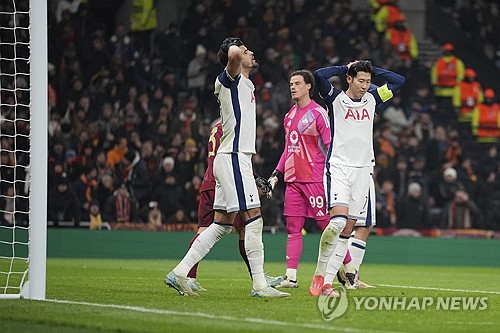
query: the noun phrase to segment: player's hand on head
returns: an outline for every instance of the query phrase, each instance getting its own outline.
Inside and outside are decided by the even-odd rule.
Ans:
[[[234,37],[229,37],[225,39],[221,48],[225,53],[228,53],[230,47],[234,45],[234,46],[238,47],[241,45],[243,45],[243,43],[240,38]]]
[[[354,60],[356,61],[351,61],[351,62],[347,64],[348,69],[349,69],[351,65],[355,64],[358,60]]]

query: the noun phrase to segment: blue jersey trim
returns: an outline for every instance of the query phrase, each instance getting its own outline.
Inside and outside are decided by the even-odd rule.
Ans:
[[[326,170],[325,174],[326,180],[326,195],[327,205],[327,209],[330,210],[331,206],[331,195],[330,191],[331,185],[331,174],[329,170],[330,170],[330,163],[326,162],[326,166],[325,164]],[[326,159],[326,161],[329,161],[329,159]],[[330,153],[330,148],[329,151]]]
[[[241,109],[239,101],[238,82],[239,84],[240,77],[238,77],[238,78],[235,82],[235,84],[230,87],[231,97],[234,115],[236,124],[235,125],[234,131],[233,152],[238,152],[239,150],[239,143],[241,124]]]
[[[333,103],[333,99],[331,102],[327,102],[326,105],[328,113],[330,124],[330,132],[331,136],[330,141],[330,145],[328,149],[326,157],[326,161],[329,161],[332,154],[334,138],[335,129],[334,114]]]
[[[218,78],[221,83],[225,88],[229,89],[234,81],[228,75],[225,69],[221,74],[219,74]]]

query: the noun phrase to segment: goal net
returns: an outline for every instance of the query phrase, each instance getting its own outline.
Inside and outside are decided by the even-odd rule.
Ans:
[[[46,216],[47,128],[47,65],[46,0],[1,0],[0,5],[0,298],[15,298],[24,297],[38,299],[45,299]]]

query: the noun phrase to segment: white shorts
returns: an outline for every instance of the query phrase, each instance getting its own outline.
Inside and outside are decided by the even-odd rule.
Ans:
[[[372,166],[362,167],[352,167],[341,165],[332,165],[327,162],[324,180],[328,206],[328,210],[335,206],[343,206],[348,207],[348,218],[356,220],[366,219],[368,209],[369,197],[369,192]]]
[[[375,226],[376,224],[376,211],[375,207],[376,203],[376,196],[374,180],[372,176],[372,174],[370,178],[369,195],[369,199],[367,213],[365,217],[366,218],[358,219],[356,222],[355,226],[358,227],[364,227]]]
[[[223,210],[227,212],[232,212],[251,209],[252,208],[260,207],[260,200],[257,187],[255,182],[251,160],[252,154],[236,153],[221,153],[216,155],[213,168],[216,181],[214,205],[214,210]]]

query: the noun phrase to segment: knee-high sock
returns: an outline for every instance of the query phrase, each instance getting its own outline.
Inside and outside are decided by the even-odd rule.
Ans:
[[[245,240],[244,244],[251,271],[254,290],[260,290],[266,287],[267,283],[264,274],[263,262],[264,260],[264,250],[262,240],[263,220],[261,216],[259,215],[245,222]]]
[[[314,275],[319,275],[324,276],[326,272],[326,267],[329,260],[336,248],[340,234],[344,228],[347,222],[347,216],[343,215],[335,215],[330,218],[330,223],[323,232],[320,240],[317,267]]]
[[[203,258],[204,258],[216,242],[224,236],[232,232],[232,225],[226,225],[214,222],[201,234],[196,239],[188,252],[177,266],[173,270],[174,274],[184,277],[186,277],[190,269]]]
[[[335,277],[346,255],[348,247],[348,243],[349,237],[345,237],[340,234],[336,248],[333,254],[328,262],[325,275],[324,284],[332,284]]]
[[[287,228],[288,238],[287,236],[286,255],[287,272],[286,275],[289,280],[296,281],[296,273],[300,259],[301,254],[302,250],[302,229],[305,221],[305,217],[287,216],[286,218]]]
[[[199,263],[199,262],[195,264],[188,273],[187,277],[192,278],[196,279],[197,274],[197,270]],[[192,245],[196,239],[200,234],[196,233],[193,237],[189,245],[189,247],[190,249]]]
[[[246,265],[251,278],[252,278],[251,270],[250,266],[246,252],[245,247],[245,241],[240,239],[239,242],[239,249],[240,255],[244,261]]]
[[[288,234],[287,240],[286,253],[286,264],[287,270],[292,269],[296,271],[299,263],[302,250],[302,235],[299,231],[299,233]],[[289,276],[287,277],[295,281],[296,277],[293,278]]]
[[[349,246],[349,250],[351,254],[352,259],[352,263],[355,269],[358,271],[363,260],[365,252],[366,242],[362,240],[357,239],[353,237],[351,237]]]

